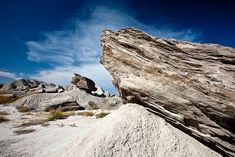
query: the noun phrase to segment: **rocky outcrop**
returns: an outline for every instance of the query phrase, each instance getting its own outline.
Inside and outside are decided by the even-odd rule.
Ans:
[[[122,29],[116,32],[108,30],[104,31],[101,36],[101,44],[103,48],[103,53],[101,58],[101,62],[112,75],[114,84],[118,89],[121,96],[128,102],[134,102],[148,107],[150,111],[162,117],[170,123],[212,148],[224,156],[235,156],[235,68],[235,49],[214,44],[200,44],[174,40],[175,39],[163,39],[151,36],[139,30],[131,29]]]
[[[84,135],[84,137],[64,150],[63,151],[62,156],[70,157],[74,157],[78,156],[83,157],[92,157],[96,156],[109,157],[131,156],[136,157],[157,157],[155,156],[164,157],[177,157],[206,157],[217,157],[222,156],[217,153],[211,150],[202,144],[186,134],[172,126],[163,119],[152,114],[147,112],[145,108],[135,104],[129,104],[122,106],[119,110],[115,111],[98,122]]]
[[[4,84],[2,88],[1,87],[1,91],[5,91],[3,90],[8,91],[12,90],[19,91],[26,91],[30,89],[38,87],[38,85],[42,82],[40,82],[36,80],[24,79],[21,79],[14,81],[8,84]]]
[[[50,98],[52,99],[42,101],[39,105],[39,109],[42,111],[49,111],[55,109],[59,109],[63,111],[80,110],[84,109],[84,107],[80,106],[71,96],[65,95],[65,96]]]
[[[18,108],[25,107],[29,109],[30,110],[45,111],[49,111],[51,109],[55,109],[59,108],[62,110],[73,110],[85,108],[86,109],[101,109],[110,110],[119,108],[122,104],[122,99],[118,97],[106,97],[106,98],[94,96],[82,90],[78,89],[73,89],[75,90],[66,91],[62,93],[43,93],[33,94],[29,96],[24,97],[8,105],[16,106],[14,107]]]
[[[84,90],[90,93],[92,92],[90,91],[94,91],[98,90],[96,89],[94,81],[93,81],[90,79],[80,75],[81,74],[74,73],[75,76],[73,77],[71,83],[75,85],[80,89]]]
[[[17,97],[21,97],[35,93],[44,93],[44,92],[48,93],[52,93],[63,92],[64,90],[64,88],[60,86],[56,85],[52,83],[49,84],[44,82],[31,79],[20,79],[18,80],[17,80],[7,84],[3,84],[2,87],[1,89],[0,87],[0,93],[3,94],[10,93],[14,93]]]

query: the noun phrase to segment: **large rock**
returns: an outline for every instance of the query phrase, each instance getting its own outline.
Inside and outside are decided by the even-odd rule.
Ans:
[[[76,73],[74,73],[75,76],[73,77],[71,83],[75,85],[79,88],[84,90],[90,93],[91,91],[95,91],[97,90],[95,86],[95,83],[90,79],[80,75]]]
[[[10,104],[10,105],[14,106],[18,108],[25,107],[31,110],[36,110],[41,111],[45,110],[46,111],[57,108],[62,108],[62,110],[73,110],[75,109],[77,105],[75,104],[79,104],[78,110],[81,107],[88,109],[92,108],[90,105],[91,100],[93,106],[94,104],[96,109],[100,109],[111,110],[116,109],[122,106],[122,102],[121,98],[117,97],[109,97],[105,98],[94,96],[82,90],[78,89],[75,89],[70,91],[66,91],[62,93],[43,93],[33,94],[22,98]]]
[[[77,103],[74,98],[73,98],[70,96],[66,95],[64,96],[51,98],[51,99],[43,101],[39,104],[39,109],[43,111],[49,111],[55,109],[59,109],[63,111],[84,109],[82,108],[84,107],[82,107],[78,104]]]
[[[186,134],[172,126],[163,119],[152,114],[148,112],[145,108],[135,104],[128,104],[123,106],[118,110],[112,113],[101,120],[94,125],[84,136],[85,137],[81,139],[72,144],[64,150],[61,156],[68,157],[93,157],[97,156],[108,157],[126,157],[124,156],[132,157],[130,156],[137,157],[217,157],[222,156],[217,153],[211,150],[202,144]]]
[[[122,29],[116,32],[108,30],[104,31],[101,36],[101,44],[103,48],[103,53],[101,58],[101,62],[112,75],[114,84],[118,89],[121,96],[129,102],[135,102],[148,107],[156,114],[164,118],[169,122],[217,151],[225,156],[235,156],[235,85],[235,49],[214,44],[201,44],[179,41],[172,39],[162,39],[151,36],[139,30],[131,29]]]

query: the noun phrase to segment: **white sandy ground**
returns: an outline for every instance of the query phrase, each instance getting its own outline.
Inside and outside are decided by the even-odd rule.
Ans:
[[[71,143],[74,143],[78,139],[82,137],[85,133],[95,122],[101,120],[94,117],[75,116],[71,116],[66,119],[49,122],[49,126],[36,125],[23,128],[17,127],[23,122],[22,117],[28,117],[23,115],[25,114],[20,113],[13,107],[0,106],[0,111],[6,111],[11,114],[6,116],[10,121],[6,123],[0,123],[0,157],[20,157],[18,156],[26,157],[57,157],[61,156],[59,151],[64,148]],[[35,129],[35,132],[20,135],[16,135],[13,131],[20,129]]]
[[[116,111],[102,119],[92,126],[83,138],[76,139],[76,142],[67,147],[66,151],[63,152],[63,157],[125,157],[217,157],[222,156],[217,153],[213,151],[186,134],[172,126],[163,119],[157,116],[150,113],[143,107],[136,104],[128,104],[123,106]]]
[[[189,136],[165,122],[165,120],[146,111],[145,108],[135,104],[123,105],[119,110],[113,112],[104,118],[98,119],[94,117],[72,116],[67,119],[50,122],[49,126],[43,126],[39,125],[27,127],[36,129],[36,131],[27,134],[19,135],[14,134],[13,131],[17,129],[16,126],[22,123],[22,117],[25,117],[14,108],[12,107],[8,107],[0,106],[0,111],[8,111],[11,115],[7,116],[11,121],[7,123],[0,123],[0,156],[3,157],[81,157],[109,157],[113,156],[120,157],[153,157],[157,156],[162,157],[167,157],[171,156],[178,157],[216,157],[221,156]]]

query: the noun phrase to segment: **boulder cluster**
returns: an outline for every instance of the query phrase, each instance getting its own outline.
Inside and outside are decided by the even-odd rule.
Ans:
[[[4,84],[3,83],[0,87],[0,93],[14,93],[20,96],[21,96],[27,95],[27,93],[60,93],[64,91],[64,88],[61,86],[53,84],[54,83],[48,83],[50,84],[40,81],[39,81],[32,79],[20,79],[15,81],[14,81],[10,83]]]

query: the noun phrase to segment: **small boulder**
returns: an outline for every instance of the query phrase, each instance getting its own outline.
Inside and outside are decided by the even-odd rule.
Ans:
[[[91,93],[91,91],[96,91],[97,89],[95,86],[94,80],[93,82],[91,79],[90,79],[80,75],[76,73],[74,73],[75,76],[73,77],[71,83],[75,85],[79,88],[84,90],[89,93]]]

